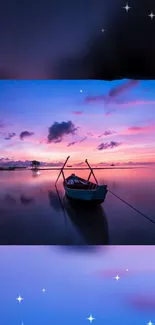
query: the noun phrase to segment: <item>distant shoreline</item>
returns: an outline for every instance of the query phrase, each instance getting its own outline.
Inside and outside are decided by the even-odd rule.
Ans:
[[[15,167],[11,169],[9,168],[1,168],[0,166],[0,171],[24,171],[22,170],[27,171],[32,171],[36,172],[42,170],[42,171],[45,170],[56,170],[60,171],[62,169],[60,168],[42,168],[32,169],[25,167]],[[94,168],[92,167],[93,170],[103,170],[112,169],[110,170],[115,169],[131,169],[140,168],[144,168],[153,167],[151,166],[139,166],[125,167],[121,167],[117,166],[119,167],[94,167]],[[76,167],[78,168],[74,167],[76,168],[65,168],[62,170],[91,170],[88,167],[84,168],[80,168]]]

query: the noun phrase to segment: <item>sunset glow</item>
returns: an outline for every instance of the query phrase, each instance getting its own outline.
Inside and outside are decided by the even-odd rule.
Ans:
[[[1,80],[0,85],[0,164],[15,162],[20,165],[20,162],[29,161],[36,159],[42,162],[50,163],[60,165],[69,154],[71,157],[70,164],[78,164],[88,158],[92,164],[97,165],[116,163],[121,164],[135,163],[140,164],[155,163],[155,81],[133,81],[123,80],[110,82],[104,81],[73,81],[15,81]]]

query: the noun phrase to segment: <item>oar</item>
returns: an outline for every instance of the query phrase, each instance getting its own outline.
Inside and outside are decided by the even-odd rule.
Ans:
[[[55,183],[55,187],[56,185],[56,184],[61,174],[62,173],[65,166],[67,162],[70,157],[69,155],[64,163],[62,168],[61,169],[59,174]],[[63,176],[64,178],[64,173]]]
[[[87,160],[87,158],[85,161],[87,164],[91,171],[90,176],[89,174],[88,181],[89,181],[91,174],[92,173],[97,184],[98,186],[98,182],[94,174],[93,170],[89,164]]]

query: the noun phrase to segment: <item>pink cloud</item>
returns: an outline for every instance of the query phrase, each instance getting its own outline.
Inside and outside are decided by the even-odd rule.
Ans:
[[[122,103],[118,103],[119,105],[124,106],[129,106],[144,105],[148,105],[155,104],[155,101],[140,100],[134,100],[136,101],[131,101]]]
[[[129,271],[126,271],[126,269],[107,269],[103,270],[100,271],[96,272],[95,273],[95,274],[102,278],[108,278],[110,279],[115,278],[116,275],[121,276],[119,277],[123,276],[127,276],[129,275]],[[131,276],[131,272],[130,270],[130,274]]]
[[[101,95],[97,96],[87,96],[84,101],[86,104],[89,103],[96,102],[100,102],[105,101],[106,97],[104,95]]]
[[[73,111],[72,113],[75,115],[79,115],[83,114],[83,111]]]
[[[111,112],[106,112],[105,115],[107,116],[111,115]]]
[[[139,293],[136,295],[134,295],[126,299],[127,304],[128,304],[136,310],[143,311],[143,312],[146,311],[154,312],[155,308],[155,294],[150,293],[148,294],[145,293],[145,295]]]
[[[140,126],[134,126],[130,127],[127,129],[121,132],[121,134],[133,134],[146,133],[150,133],[154,131],[155,131],[155,124],[150,124],[152,125]]]

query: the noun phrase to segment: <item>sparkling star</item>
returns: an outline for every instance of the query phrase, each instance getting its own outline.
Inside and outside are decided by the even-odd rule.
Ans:
[[[128,269],[125,270],[128,272]]]
[[[43,288],[42,291],[43,292],[47,291]]]
[[[152,20],[153,19],[155,15],[154,15],[152,11],[149,16]]]
[[[117,281],[121,278],[117,275],[115,278]]]
[[[38,170],[36,174],[39,176],[40,174],[40,172]]]
[[[105,32],[105,29],[102,28],[101,31],[102,33]]]
[[[154,324],[150,321],[150,322],[146,324],[148,325],[152,325]]]
[[[23,299],[19,294],[19,297],[15,299],[18,300],[19,304]]]
[[[93,315],[90,315],[89,318],[87,318],[90,322],[91,324],[93,320],[94,320],[96,319],[91,316]],[[150,325],[150,324],[149,323],[149,325]]]
[[[127,13],[128,11],[131,7],[128,6],[128,2],[125,7],[123,7],[126,11]]]
[[[80,92],[82,93],[83,91],[81,88]]]

